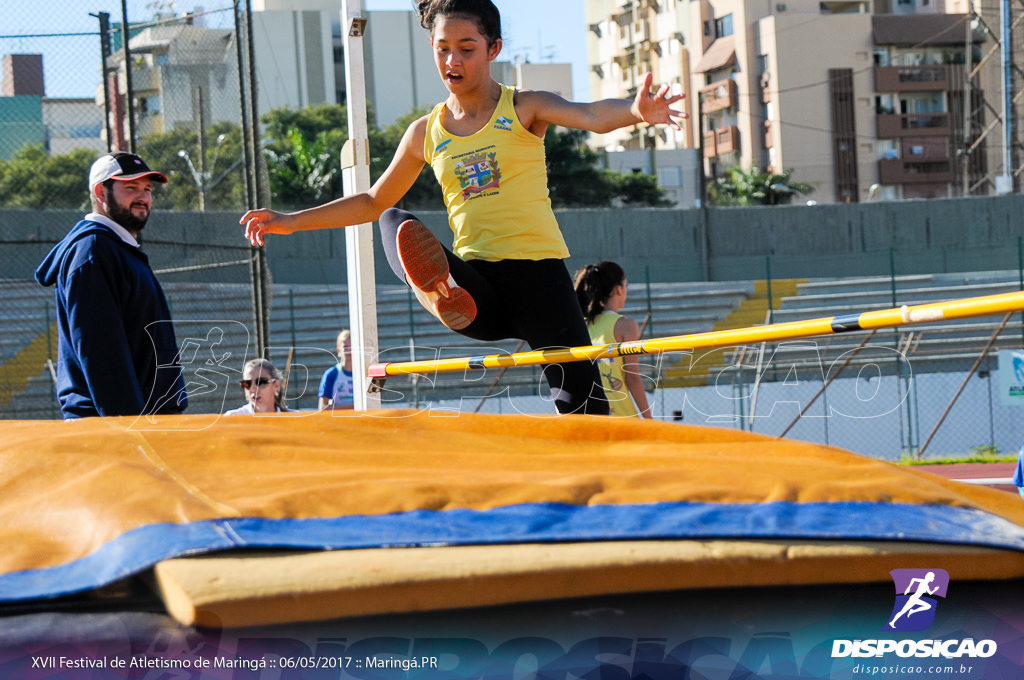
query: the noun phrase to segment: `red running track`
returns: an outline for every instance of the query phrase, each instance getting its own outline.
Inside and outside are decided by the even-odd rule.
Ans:
[[[947,478],[961,480],[981,479],[992,480],[1008,480],[1012,478],[1017,462],[999,462],[993,463],[941,464],[920,466],[916,469],[940,475]],[[1018,488],[1009,483],[1004,484],[990,483],[985,486],[1015,493],[1018,493]]]

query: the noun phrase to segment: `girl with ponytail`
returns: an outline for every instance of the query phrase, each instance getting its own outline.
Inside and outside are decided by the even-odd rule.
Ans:
[[[627,280],[623,269],[616,262],[605,261],[592,265],[588,265],[578,270],[575,276],[575,289],[593,344],[600,345],[639,340],[640,332],[636,321],[618,313],[625,304],[627,293]],[[603,359],[598,362],[606,396],[613,416],[652,418],[636,355]]]

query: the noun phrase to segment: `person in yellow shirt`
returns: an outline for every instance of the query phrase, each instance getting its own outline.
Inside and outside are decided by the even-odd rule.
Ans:
[[[615,262],[606,261],[591,265],[587,265],[576,272],[575,287],[593,345],[603,345],[640,339],[640,330],[636,321],[619,313],[626,303],[628,282],[622,267]],[[637,355],[611,357],[599,360],[598,365],[612,416],[653,418],[640,372]]]
[[[590,341],[564,260],[569,254],[552,211],[548,192],[543,139],[550,124],[602,133],[642,123],[679,126],[677,119],[687,115],[671,108],[683,95],[669,95],[667,84],[652,92],[652,76],[648,74],[633,100],[610,99],[576,104],[548,91],[515,90],[490,78],[490,65],[502,49],[500,13],[490,0],[420,0],[417,5],[421,25],[428,31],[438,72],[449,93],[448,98],[408,127],[389,166],[369,190],[302,211],[281,213],[266,209],[249,210],[241,218],[246,238],[254,245],[263,245],[265,235],[361,224],[378,220],[389,263],[399,278],[410,285],[420,302],[447,326],[467,337],[485,341],[519,337],[535,349],[588,345]],[[608,408],[596,367],[588,362],[571,362],[543,368],[555,406],[560,413],[607,414]],[[428,162],[442,188],[454,239],[450,251],[413,214],[393,208],[415,181]]]

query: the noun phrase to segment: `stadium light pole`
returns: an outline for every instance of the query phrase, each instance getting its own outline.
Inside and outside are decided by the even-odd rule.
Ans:
[[[208,199],[208,192],[212,189],[243,161],[242,157],[238,159],[220,174],[216,179],[212,179],[212,170],[207,170],[201,156],[199,169],[196,168],[187,150],[181,148],[176,154],[184,160],[189,169],[190,173],[199,192],[199,205],[201,213],[206,211]],[[217,136],[217,146],[215,147],[213,160],[210,164],[211,168],[215,168],[220,152],[221,146],[227,137],[224,133]]]

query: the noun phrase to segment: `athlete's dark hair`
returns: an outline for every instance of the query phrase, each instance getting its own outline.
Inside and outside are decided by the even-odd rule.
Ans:
[[[437,18],[444,16],[455,16],[476,22],[481,33],[487,39],[488,47],[494,45],[501,37],[501,26],[500,13],[491,0],[417,0],[416,5],[422,27],[427,29],[432,35]]]
[[[585,266],[577,271],[574,278],[575,288],[580,305],[587,323],[592,323],[597,316],[604,311],[604,306],[616,286],[622,284],[625,280],[625,273],[621,266],[614,262],[608,261],[602,261],[597,264]]]

